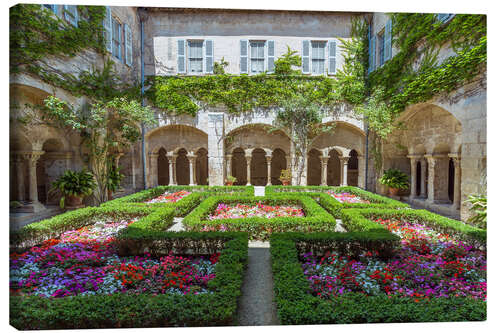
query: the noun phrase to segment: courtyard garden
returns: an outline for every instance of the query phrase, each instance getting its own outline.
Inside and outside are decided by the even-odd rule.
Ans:
[[[476,321],[486,320],[486,230],[422,210],[412,209],[404,203],[354,187],[292,186],[267,186],[265,196],[254,196],[253,186],[161,186],[105,202],[99,206],[77,209],[31,224],[11,233],[10,274],[11,324],[20,329],[38,329],[238,325],[244,279],[248,266],[249,245],[256,241],[269,242],[274,295],[268,295],[275,303],[279,324],[369,323],[374,322]]]

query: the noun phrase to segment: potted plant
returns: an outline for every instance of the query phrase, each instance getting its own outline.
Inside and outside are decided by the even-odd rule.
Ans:
[[[391,196],[396,196],[400,189],[408,189],[409,185],[408,175],[397,169],[391,169],[386,170],[383,175],[379,180],[380,183],[389,187],[389,192]]]
[[[226,186],[232,186],[234,182],[238,181],[237,180],[237,178],[231,175],[228,175],[225,181]]]
[[[57,180],[52,183],[52,186],[49,192],[58,191],[62,196],[60,200],[60,205],[63,209],[66,205],[70,207],[77,207],[82,205],[83,198],[92,194],[97,185],[92,174],[88,171],[84,170],[78,171],[66,170]]]
[[[290,185],[291,180],[292,176],[291,171],[290,169],[283,169],[282,171],[281,169],[281,174],[279,178],[279,179],[284,186]]]
[[[119,172],[121,168],[110,167],[108,174],[107,184],[106,184],[108,195],[108,200],[112,200],[112,193],[116,191],[118,189],[121,182],[124,177],[124,175]]]

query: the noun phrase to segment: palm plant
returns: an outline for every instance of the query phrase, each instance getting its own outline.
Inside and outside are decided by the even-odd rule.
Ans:
[[[97,185],[94,178],[93,174],[86,170],[77,171],[67,170],[57,180],[53,182],[49,193],[55,192],[59,192],[62,196],[60,200],[60,204],[61,208],[64,208],[66,199],[66,197],[71,198],[71,197],[76,198],[83,199],[83,197],[88,196],[92,194]]]
[[[398,189],[407,189],[409,186],[409,180],[408,175],[404,173],[398,169],[394,169],[390,168],[385,171],[383,175],[379,180],[380,183],[389,187],[389,188]]]

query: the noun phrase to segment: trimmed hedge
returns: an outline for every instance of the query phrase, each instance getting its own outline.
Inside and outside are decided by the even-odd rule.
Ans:
[[[326,209],[331,214],[337,218],[340,218],[340,210],[347,208],[390,208],[394,209],[411,208],[408,204],[392,199],[352,186],[339,187],[327,186],[268,186],[266,189],[266,194],[274,194],[295,193],[310,196],[316,198],[322,207]],[[370,201],[370,204],[360,203],[341,203],[330,195],[324,192],[327,191],[332,191],[339,193],[347,192],[356,195],[365,200]]]
[[[383,209],[346,209],[341,211],[342,221],[346,228],[351,231],[362,231],[375,230],[384,227],[370,219],[381,218],[386,219],[395,218],[413,221],[419,221],[437,231],[437,232],[449,234],[461,240],[474,243],[479,243],[479,245],[486,245],[486,230],[481,229],[437,214],[432,213],[426,210],[415,210],[411,209],[405,210]]]
[[[101,219],[119,219],[135,217],[142,217],[133,224],[143,224],[158,230],[166,230],[173,224],[174,208],[165,207],[160,209],[144,206],[144,207],[123,205],[122,206],[96,207],[89,207],[83,208],[57,215],[51,218],[27,225],[18,230],[10,231],[10,242],[12,248],[23,248],[37,245],[48,239],[57,238],[66,231],[80,228],[92,224]]]
[[[270,233],[274,232],[297,231],[305,232],[324,231],[335,231],[336,222],[334,218],[310,197],[294,194],[281,194],[279,195],[270,195],[263,197],[214,196],[206,199],[195,209],[188,215],[184,218],[183,223],[187,230],[197,231],[201,231],[204,226],[211,226],[216,227],[221,225],[225,225],[228,231],[241,231],[248,232],[250,239],[267,239]],[[216,209],[219,203],[232,204],[256,204],[260,202],[264,204],[273,205],[289,204],[300,205],[305,213],[305,217],[281,217],[273,218],[253,217],[233,219],[229,219],[205,220],[206,217]]]
[[[424,299],[417,303],[411,298],[406,297],[370,296],[354,293],[343,295],[330,300],[324,300],[314,296],[310,292],[310,287],[299,261],[299,254],[300,244],[304,242],[308,243],[321,242],[324,249],[327,243],[331,242],[331,249],[341,250],[343,245],[342,237],[373,237],[374,242],[377,237],[380,242],[371,244],[379,247],[383,242],[383,233],[371,231],[363,233],[340,236],[334,233],[314,234],[307,235],[294,233],[272,234],[271,239],[271,252],[275,297],[279,318],[282,325],[302,324],[371,323],[459,321],[479,321],[486,320],[486,302],[465,297]],[[360,239],[360,245],[369,246],[364,240]]]
[[[123,294],[101,295],[91,295],[57,298],[10,296],[10,324],[19,330],[36,329],[60,329],[153,327],[176,326],[205,326],[236,325],[237,302],[240,295],[243,276],[247,261],[248,243],[247,235],[243,233],[180,233],[151,231],[144,225],[136,225],[135,232],[140,230],[144,231],[143,237],[154,237],[166,244],[201,242],[208,244],[212,242],[208,249],[212,251],[223,249],[215,268],[216,276],[209,284],[209,288],[214,293],[181,295],[163,294],[154,296],[150,294],[131,295]],[[128,234],[133,239],[134,231]]]

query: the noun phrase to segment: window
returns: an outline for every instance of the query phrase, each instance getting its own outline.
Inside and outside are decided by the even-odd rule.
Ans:
[[[439,22],[445,23],[451,19],[454,15],[455,14],[437,14],[437,18]]]
[[[263,41],[253,41],[255,42],[250,42],[250,67],[251,73],[263,73],[265,70],[265,55],[264,50],[265,42]]]
[[[203,41],[188,41],[188,71],[191,73],[199,73],[203,72]]]
[[[78,10],[76,5],[64,5],[64,17],[66,21],[74,26],[77,26],[78,24]]]
[[[313,41],[311,42],[312,56],[311,55],[312,63],[312,74],[324,74],[325,64],[325,48],[326,42]]]
[[[52,11],[56,14],[57,14],[57,7],[59,6],[55,5],[43,4],[45,5],[41,5],[44,7]]]
[[[379,66],[382,66],[384,63],[384,57],[385,39],[385,31],[383,30],[378,34],[378,38],[379,56]]]
[[[122,59],[121,54],[122,33],[121,28],[122,30],[122,25],[114,18],[112,18],[112,55],[121,60]]]

